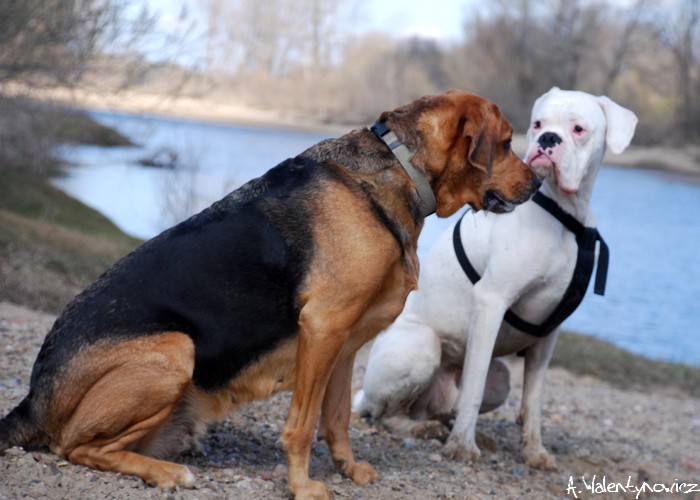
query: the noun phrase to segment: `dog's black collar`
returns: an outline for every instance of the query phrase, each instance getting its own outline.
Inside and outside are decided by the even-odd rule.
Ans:
[[[545,321],[540,326],[530,323],[522,319],[510,310],[505,313],[504,318],[511,326],[525,333],[539,337],[544,337],[548,335],[567,318],[571,315],[582,301],[591,278],[595,261],[595,253],[596,243],[600,241],[600,247],[594,292],[599,295],[604,295],[609,261],[609,248],[596,228],[584,226],[574,217],[562,209],[555,201],[538,191],[531,200],[536,203],[562,223],[565,227],[575,235],[579,250],[572,279],[560,303]],[[461,240],[460,229],[462,217],[455,226],[453,234],[453,244],[458,261],[473,284],[479,281],[481,277],[468,259]]]
[[[426,176],[412,165],[410,161],[411,154],[407,147],[399,140],[395,133],[388,128],[384,123],[376,122],[370,128],[374,134],[388,146],[412,180],[416,186],[420,202],[421,213],[424,218],[436,212],[436,199],[431,187]]]

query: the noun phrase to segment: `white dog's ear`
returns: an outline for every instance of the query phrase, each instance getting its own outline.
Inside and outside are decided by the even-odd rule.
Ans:
[[[629,145],[633,137],[638,119],[636,115],[631,111],[619,105],[605,96],[598,96],[597,100],[606,115],[607,123],[606,142],[611,151],[616,154],[622,153]]]

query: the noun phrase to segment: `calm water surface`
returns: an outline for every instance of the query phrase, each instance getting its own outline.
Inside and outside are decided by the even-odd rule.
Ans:
[[[589,291],[582,305],[564,324],[565,328],[607,339],[617,345],[648,357],[700,365],[700,185],[680,176],[642,170],[605,167],[600,172],[592,202],[599,229],[610,247],[611,257],[606,294],[603,298]],[[66,177],[55,181],[59,187],[105,214],[126,232],[144,238],[152,237],[178,220],[207,206],[244,182],[260,175],[281,161],[297,154],[327,136],[311,133],[263,128],[210,124],[192,121],[109,113],[94,113],[100,121],[116,128],[142,146],[129,148],[78,147],[65,149],[64,155],[76,165]],[[162,148],[174,149],[184,169],[177,171],[141,167],[136,160],[152,155]],[[447,219],[428,217],[419,244],[419,256],[423,256],[437,238],[460,214]]]

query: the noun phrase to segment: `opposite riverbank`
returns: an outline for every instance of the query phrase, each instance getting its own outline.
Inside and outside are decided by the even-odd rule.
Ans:
[[[310,116],[301,116],[289,111],[252,107],[234,100],[223,101],[204,97],[174,96],[136,91],[126,91],[108,94],[79,90],[65,90],[57,89],[43,92],[39,97],[58,104],[75,105],[85,109],[105,110],[162,116],[210,122],[303,130],[326,133],[330,136],[340,135],[350,130],[371,124],[347,123],[327,123]],[[611,165],[661,170],[682,176],[691,182],[700,182],[700,145],[670,146],[656,145],[652,146],[633,143],[623,154],[616,155],[608,152],[605,162]],[[523,131],[516,131],[513,142],[513,149],[520,155],[524,154],[527,144]]]

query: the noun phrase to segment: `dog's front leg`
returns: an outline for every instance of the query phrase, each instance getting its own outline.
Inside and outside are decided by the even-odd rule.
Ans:
[[[350,416],[351,398],[351,388],[354,354],[339,361],[332,373],[326,391],[322,406],[321,421],[321,432],[324,436],[328,444],[336,467],[339,471],[353,480],[357,484],[364,485],[372,481],[376,476],[376,470],[368,463],[355,461],[351,447],[348,432]]]
[[[315,430],[319,420],[322,402],[329,378],[338,357],[344,337],[341,332],[324,332],[320,326],[312,321],[307,322],[300,320],[299,338],[298,342],[296,378],[290,409],[282,439],[287,454],[289,487],[297,500],[305,499],[326,500],[331,498],[331,494],[327,487],[321,482],[310,480],[308,472],[311,446]]]
[[[484,393],[489,368],[495,343],[503,316],[508,306],[498,294],[485,289],[483,278],[473,289],[473,313],[465,336],[467,340],[465,357],[461,380],[460,394],[457,400],[457,414],[454,425],[444,449],[444,455],[462,461],[477,461],[481,453],[476,443],[476,424]]]
[[[558,328],[548,336],[539,340],[528,348],[525,353],[523,397],[518,421],[522,426],[522,438],[523,452],[528,464],[532,467],[551,471],[556,470],[556,463],[554,457],[547,452],[542,443],[541,430],[541,410],[543,398],[545,376],[560,330]]]

